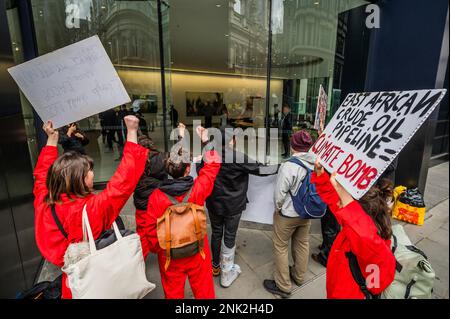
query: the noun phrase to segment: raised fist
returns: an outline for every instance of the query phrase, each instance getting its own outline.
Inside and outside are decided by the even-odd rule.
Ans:
[[[132,115],[129,115],[124,117],[124,121],[127,128],[127,130],[133,131],[137,131],[139,127],[139,120],[136,116]]]
[[[209,140],[208,131],[207,129],[201,126],[197,126],[196,128],[196,132],[199,137],[200,137],[201,141],[205,143],[206,142]]]

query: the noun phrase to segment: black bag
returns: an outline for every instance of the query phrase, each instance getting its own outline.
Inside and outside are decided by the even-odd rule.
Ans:
[[[44,281],[36,284],[28,290],[19,293],[16,297],[16,299],[61,299],[62,289],[62,274],[53,281]]]

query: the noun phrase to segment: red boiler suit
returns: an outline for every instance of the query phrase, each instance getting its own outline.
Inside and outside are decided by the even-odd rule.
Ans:
[[[195,256],[172,260],[167,271],[164,268],[166,259],[165,252],[159,245],[157,235],[157,219],[163,215],[165,211],[169,206],[173,205],[167,196],[160,189],[156,189],[150,196],[146,212],[140,211],[136,211],[136,219],[137,231],[140,236],[145,258],[149,251],[158,254],[158,260],[162,283],[166,299],[184,299],[184,294],[186,277],[188,278],[195,298],[200,299],[211,299],[215,298],[210,249],[206,235],[204,239],[204,244],[205,260],[198,252]],[[220,158],[216,151],[210,151],[206,153],[206,163],[195,180],[192,189],[188,202],[203,206],[207,197],[210,195],[213,189],[216,176],[220,168]],[[186,194],[180,196],[176,196],[175,199],[181,202]]]
[[[148,150],[136,143],[128,142],[125,145],[121,162],[105,189],[98,194],[91,194],[83,198],[71,197],[65,193],[61,197],[62,203],[55,205],[55,209],[64,229],[68,235],[68,239],[65,238],[58,228],[52,216],[50,207],[44,200],[48,192],[46,185],[47,172],[58,156],[57,147],[47,146],[42,149],[34,173],[35,181],[34,185],[35,233],[37,245],[44,258],[60,268],[64,265],[64,254],[69,244],[79,242],[83,240],[82,225],[82,211],[85,203],[94,238],[98,238],[103,231],[110,228],[134,190],[144,170],[148,154]],[[62,298],[71,299],[71,292],[66,283],[67,276],[63,273],[62,288]]]
[[[315,183],[318,193],[322,199],[328,206],[337,219],[342,228],[335,240],[333,244],[328,258],[326,276],[326,280],[327,298],[334,299],[366,299],[360,288],[352,276],[350,269],[348,260],[345,253],[351,251],[356,255],[360,268],[364,278],[373,273],[365,271],[374,269],[366,266],[373,265],[378,266],[379,272],[379,286],[367,289],[374,295],[378,295],[392,283],[395,273],[395,258],[390,248],[390,240],[385,240],[379,236],[377,228],[371,217],[365,212],[357,201],[353,201],[343,208],[338,208],[339,197],[331,183],[328,174],[324,172],[319,178],[314,172],[312,175],[311,183]]]

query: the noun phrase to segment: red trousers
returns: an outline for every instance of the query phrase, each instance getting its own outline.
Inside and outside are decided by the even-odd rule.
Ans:
[[[199,253],[193,256],[181,259],[171,260],[170,264],[166,272],[164,268],[166,259],[164,250],[158,254],[159,270],[160,268],[161,279],[166,299],[184,299],[184,295],[186,278],[188,278],[191,288],[196,299],[214,299],[215,297],[214,284],[212,270],[211,256],[208,242],[206,238],[204,244],[205,260]]]

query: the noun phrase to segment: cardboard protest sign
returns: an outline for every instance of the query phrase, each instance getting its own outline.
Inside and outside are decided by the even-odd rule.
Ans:
[[[327,95],[322,85],[320,85],[316,111],[316,113],[314,125],[314,129],[318,130],[322,132],[324,129],[326,117],[327,107]]]
[[[362,197],[395,158],[436,107],[445,95],[446,90],[434,89],[428,90],[389,92],[352,93],[347,96],[331,120],[310,150],[318,156],[322,165],[330,172],[337,172],[337,179],[342,185],[354,198],[358,199]]]
[[[11,75],[43,121],[51,120],[56,128],[72,123],[122,104],[130,102],[129,97],[97,35],[89,38],[13,67],[8,70]]]

